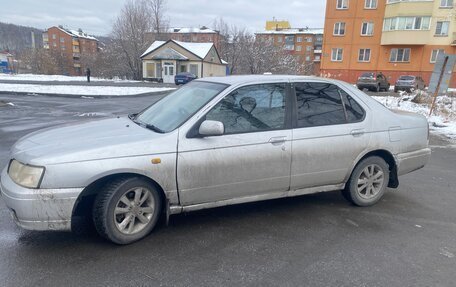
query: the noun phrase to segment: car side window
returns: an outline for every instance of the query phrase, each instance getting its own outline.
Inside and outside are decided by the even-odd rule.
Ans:
[[[253,85],[240,88],[231,93],[224,98],[206,114],[206,120],[210,120],[219,121],[223,123],[225,127],[225,134],[241,133],[281,129],[285,127],[285,105],[286,93],[285,84],[267,84]]]
[[[346,123],[344,109],[340,94],[339,94],[337,86],[326,83],[317,83],[307,82],[305,83],[296,83],[295,88],[297,100],[297,123],[298,127],[306,127],[332,125]]]
[[[335,85],[327,83],[317,83],[308,82],[304,83],[296,83],[295,87],[297,103],[297,128],[343,124],[360,121],[364,119],[364,111],[358,103],[344,91],[339,88]]]
[[[349,95],[344,91],[340,89],[339,90],[339,91],[342,97],[344,104],[347,117],[347,121],[350,123],[362,121],[364,118],[365,113],[362,107]]]

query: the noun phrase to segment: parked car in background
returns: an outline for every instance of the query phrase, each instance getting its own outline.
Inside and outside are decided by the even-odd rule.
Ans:
[[[403,75],[399,77],[399,78],[396,82],[394,88],[394,92],[402,91],[406,91],[410,92],[410,91],[418,89],[423,90],[425,89],[426,85],[424,81],[420,76],[407,75]]]
[[[407,112],[389,110],[374,99],[347,83],[329,79],[295,76],[246,76],[214,77],[192,81],[137,114],[45,129],[25,136],[12,147],[8,166],[1,173],[0,187],[3,199],[17,225],[31,230],[70,230],[74,221],[84,216],[94,223],[99,234],[117,244],[126,244],[139,240],[151,232],[160,217],[208,208],[278,198],[290,197],[328,191],[341,190],[344,197],[356,206],[370,206],[379,201],[388,187],[395,188],[399,185],[398,177],[423,167],[430,158],[428,122],[424,116]]]
[[[390,87],[390,83],[388,81],[387,77],[381,73],[367,72],[368,73],[363,73],[358,79],[357,84],[356,82],[357,88],[361,90],[366,89],[377,92],[380,92],[381,90],[388,91]]]
[[[185,84],[198,78],[197,77],[197,76],[191,73],[187,72],[182,72],[175,75],[175,83],[176,85]]]

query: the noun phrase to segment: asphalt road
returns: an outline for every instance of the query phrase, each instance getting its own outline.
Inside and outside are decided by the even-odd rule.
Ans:
[[[400,178],[400,187],[396,190],[390,190],[377,205],[367,208],[354,207],[347,203],[338,192],[334,192],[220,208],[173,216],[168,227],[161,225],[148,237],[132,245],[120,247],[100,239],[93,231],[83,235],[60,232],[34,232],[22,230],[15,226],[3,202],[0,199],[0,286],[245,286],[456,286],[456,146],[434,135],[431,142],[433,153],[431,161],[425,168]],[[157,96],[122,98],[88,99],[34,96],[16,96],[0,95],[0,101],[11,102],[15,105],[0,107],[0,166],[6,166],[8,159],[8,150],[18,138],[36,129],[58,124],[126,114],[140,110],[157,100]]]

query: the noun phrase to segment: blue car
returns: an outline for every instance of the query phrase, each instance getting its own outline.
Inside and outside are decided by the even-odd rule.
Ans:
[[[197,76],[191,73],[187,72],[181,72],[183,73],[178,73],[175,77],[175,83],[176,85],[185,84],[193,80],[198,78]]]

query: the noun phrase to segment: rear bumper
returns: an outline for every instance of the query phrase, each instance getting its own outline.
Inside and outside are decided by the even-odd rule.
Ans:
[[[406,174],[419,169],[425,166],[428,162],[430,158],[431,154],[431,148],[425,148],[416,151],[405,153],[398,154],[396,157],[397,161],[398,172],[398,176]]]
[[[407,90],[414,89],[415,87],[411,85],[410,86],[404,85],[395,85],[395,90]]]
[[[0,185],[0,193],[14,220],[17,225],[25,229],[32,230],[71,230],[71,218],[74,205],[83,188],[53,189],[30,189],[22,187],[13,182],[7,173],[5,168],[1,174]]]
[[[360,89],[366,88],[370,89],[373,88],[375,88],[379,85],[376,83],[357,83],[357,87]]]

